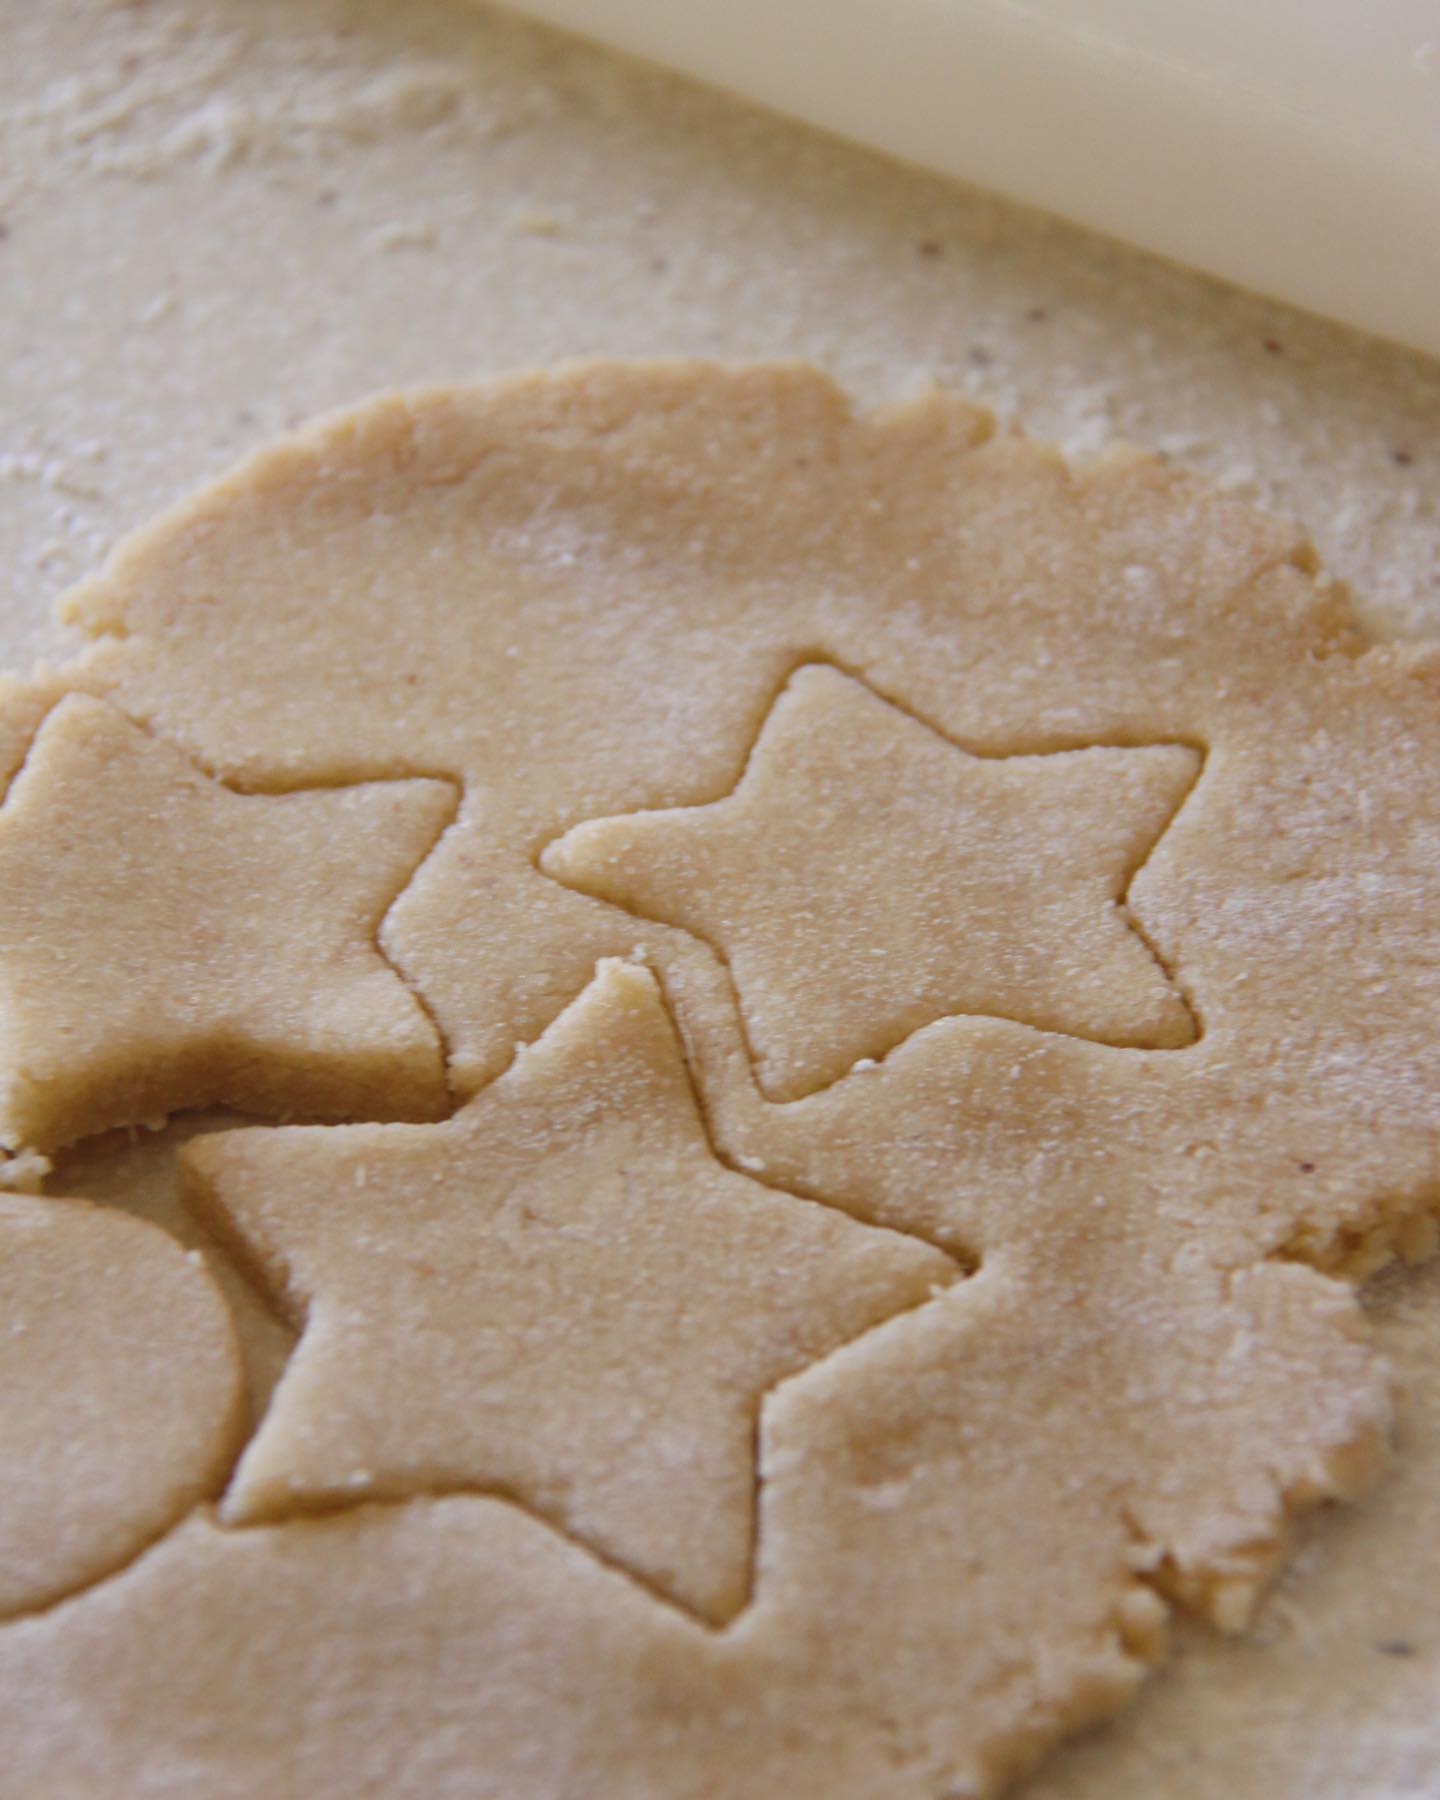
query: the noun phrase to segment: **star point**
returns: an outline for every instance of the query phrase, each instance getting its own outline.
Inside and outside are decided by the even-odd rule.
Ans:
[[[759,1085],[770,1100],[791,1101],[828,1085],[946,1015],[985,1014],[1118,1046],[1175,1049],[1195,1040],[1195,1017],[1126,908],[1125,890],[1198,777],[1200,754],[1186,745],[1098,746],[1038,754],[974,755],[828,663],[798,670],[768,714],[741,779],[732,792],[707,804],[586,821],[546,847],[539,866],[554,880],[707,941],[730,968]]]
[[[923,1301],[958,1273],[944,1253],[753,1181],[715,1160],[659,986],[644,968],[612,962],[507,1072],[444,1125],[255,1129],[196,1140],[185,1153],[191,1194],[303,1326],[300,1344],[226,1497],[223,1517],[237,1525],[361,1499],[469,1489],[501,1493],[525,1505],[683,1606],[716,1623],[734,1614],[748,1594],[754,1520],[756,1422],[764,1393],[884,1319]]]
[[[425,1118],[441,1114],[447,1099],[442,1047],[432,1023],[376,945],[379,921],[454,813],[454,790],[444,781],[406,780],[265,795],[234,793],[102,701],[75,693],[48,713],[0,809],[0,1064],[0,1143],[48,1149],[121,1124],[146,1123],[177,1109],[222,1102],[263,1113]]]

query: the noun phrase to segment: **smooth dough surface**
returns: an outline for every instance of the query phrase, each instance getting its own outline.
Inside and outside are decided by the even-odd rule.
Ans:
[[[1114,1710],[1161,1650],[1168,1607],[1243,1624],[1297,1507],[1357,1491],[1375,1471],[1390,1401],[1345,1277],[1430,1246],[1439,1116],[1440,680],[1424,652],[1370,645],[1295,533],[1130,452],[1080,472],[945,394],[865,415],[807,368],[611,364],[382,400],[291,437],[133,540],[70,610],[100,640],[66,677],[227,783],[263,792],[442,776],[462,788],[459,818],[384,918],[380,945],[436,1021],[461,1109],[445,1125],[284,1130],[199,1141],[188,1154],[197,1194],[307,1325],[230,1498],[97,1590],[0,1636],[0,1736],[12,1749],[11,1789],[91,1781],[103,1741],[122,1793],[162,1792],[166,1756],[216,1791],[255,1791],[301,1756],[313,1793],[382,1792],[404,1766],[441,1793],[948,1796],[988,1792],[1069,1728]],[[476,1222],[439,1282],[434,1342],[354,1395],[306,1339],[347,1307],[363,1334],[391,1303],[423,1340],[425,1310],[380,1269],[401,1208],[457,1204],[443,1153],[368,1199],[370,1147],[454,1138],[542,1071],[584,1023],[589,1085],[570,1082],[537,1149],[562,1138],[651,1220],[655,1169],[675,1160],[653,1084],[626,1075],[634,1010],[599,1005],[622,982],[691,1117],[691,1153],[789,1208],[827,1209],[922,1281],[868,1315],[853,1274],[844,1324],[747,1361],[714,1433],[767,1383],[754,1450],[754,1554],[743,1584],[657,1566],[643,1523],[694,1490],[696,1468],[654,1454],[651,1365],[704,1341],[706,1290],[734,1280],[725,1232],[686,1239],[692,1305],[628,1341],[624,1242],[593,1251],[594,1270],[619,1269],[583,1442],[522,1444],[503,1416],[517,1379],[467,1293],[527,1290]],[[577,1182],[557,1216],[492,1166],[512,1226],[570,1233],[556,1270],[576,1268]],[[599,1528],[594,1498],[629,1453],[650,1477],[644,1508]],[[406,1414],[478,1493],[437,1500],[433,1449],[403,1470]],[[966,909],[978,918],[975,971],[949,989],[926,963],[936,939],[963,950]],[[331,1163],[375,1221],[351,1244],[322,1206]],[[394,1502],[290,1519],[354,1476]],[[483,1458],[452,1449],[492,1393],[498,1430]],[[573,1330],[573,1295],[559,1276],[532,1308]],[[117,1649],[158,1642],[139,1671]]]
[[[454,811],[454,790],[440,782],[363,786],[341,792],[233,794],[95,698],[75,694],[47,713],[0,809],[0,996],[0,1142],[11,1148],[52,1146],[188,1108],[224,1102],[266,1113],[433,1118],[446,1106],[443,1065],[434,1027],[374,946],[381,915]]]
[[[238,1346],[229,1313],[207,1270],[160,1229],[84,1201],[0,1195],[0,1618],[42,1607],[111,1573],[218,1488],[243,1437],[245,1410]]]
[[[304,1323],[304,1339],[226,1498],[222,1517],[238,1523],[367,1498],[470,1488],[511,1494],[699,1614],[722,1622],[745,1604],[750,1584],[756,1418],[768,1390],[888,1316],[925,1301],[959,1274],[951,1258],[913,1239],[866,1230],[836,1211],[777,1192],[720,1165],[709,1150],[679,1048],[652,975],[612,962],[516,1065],[443,1127],[299,1128],[217,1135],[192,1143],[184,1159],[194,1197]]]
[[[830,666],[811,665],[796,671],[768,716],[734,795],[705,806],[581,824],[541,854],[545,873],[631,911],[688,929],[711,944],[731,970],[760,1085],[772,1099],[796,1099],[886,1051],[921,1027],[949,1014],[985,1013],[1111,1043],[1171,1048],[1194,1040],[1194,1023],[1181,997],[1123,912],[1123,891],[1198,775],[1201,758],[1188,746],[1100,747],[1033,756],[971,757]]]

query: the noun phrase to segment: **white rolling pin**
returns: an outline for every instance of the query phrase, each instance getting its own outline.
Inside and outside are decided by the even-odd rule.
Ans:
[[[827,129],[1006,194],[1243,285],[1440,355],[1440,0],[509,0],[533,15],[670,66]]]

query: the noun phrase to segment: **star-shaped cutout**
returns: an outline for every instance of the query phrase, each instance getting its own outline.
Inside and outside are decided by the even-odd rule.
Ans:
[[[974,756],[832,666],[811,664],[796,672],[768,715],[737,788],[714,803],[587,821],[545,848],[540,867],[561,883],[705,939],[730,967],[761,1091],[782,1102],[816,1091],[945,1015],[986,1014],[1115,1045],[1165,1049],[1194,1041],[1194,1018],[1125,908],[1127,885],[1197,778],[1200,756],[1186,746],[1098,747],[1011,756]]]
[[[338,1117],[432,1118],[444,1113],[446,1093],[442,1047],[429,1017],[376,947],[379,921],[455,811],[455,792],[443,781],[407,780],[274,795],[236,794],[99,700],[74,694],[47,715],[0,811],[0,1143],[48,1148],[113,1126],[154,1119],[178,1108],[224,1102],[257,1112]]]
[[[757,1415],[766,1390],[956,1277],[956,1266],[940,1251],[758,1183],[721,1165],[712,1154],[680,1047],[653,975],[632,964],[605,962],[581,997],[498,1079],[443,1125],[253,1129],[196,1139],[184,1153],[190,1201],[224,1234],[303,1330],[299,1345],[222,1504],[227,1523],[247,1523],[356,1500],[471,1489],[507,1494],[705,1618],[721,1622],[745,1603],[752,1552]]]

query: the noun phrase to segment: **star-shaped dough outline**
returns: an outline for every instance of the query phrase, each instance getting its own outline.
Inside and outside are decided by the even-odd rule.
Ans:
[[[797,1100],[879,1060],[919,1030],[948,1016],[992,1016],[1124,1048],[1181,1049],[1199,1036],[1195,1013],[1127,904],[1129,886],[1199,779],[1202,754],[1185,744],[1085,745],[1055,751],[976,754],[831,663],[810,661],[795,670],[767,712],[739,779],[728,792],[704,803],[584,820],[543,848],[538,867],[557,882],[702,940],[729,970],[756,1082],[771,1101]]]
[[[0,1067],[0,1144],[48,1149],[108,1129],[215,1102],[277,1116],[434,1118],[448,1106],[444,1048],[432,1019],[378,946],[381,920],[456,813],[457,791],[447,780],[407,779],[269,793],[235,792],[200,769],[181,751],[98,699],[77,692],[47,713],[0,806]]]
[[[756,1180],[725,1165],[714,1153],[680,1042],[654,976],[635,964],[603,961],[588,987],[507,1071],[444,1124],[246,1129],[193,1140],[181,1158],[189,1200],[300,1329],[299,1345],[223,1502],[222,1518],[238,1526],[369,1499],[464,1490],[497,1493],[518,1502],[703,1619],[722,1624],[747,1601],[753,1554],[758,1416],[764,1396],[876,1326],[927,1301],[961,1272],[943,1251]]]

